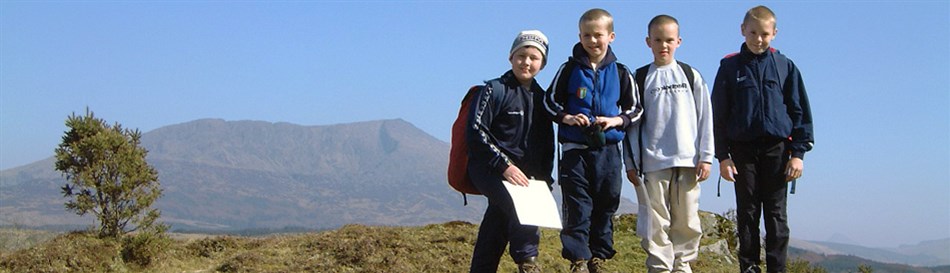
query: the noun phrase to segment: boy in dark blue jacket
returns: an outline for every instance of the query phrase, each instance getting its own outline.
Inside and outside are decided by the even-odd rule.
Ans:
[[[500,77],[486,82],[485,86],[475,94],[471,101],[466,137],[469,150],[468,172],[473,184],[488,200],[488,206],[480,226],[472,257],[470,272],[496,272],[500,259],[504,252],[506,244],[511,244],[509,253],[519,268],[519,272],[542,272],[536,261],[540,236],[538,227],[520,224],[511,197],[503,183],[527,186],[530,178],[553,184],[552,174],[554,146],[552,125],[543,108],[544,90],[534,78],[546,64],[548,41],[544,34],[536,30],[529,30],[519,33],[512,45],[509,58],[512,68]]]
[[[766,256],[767,272],[786,272],[786,264],[789,233],[786,208],[787,200],[787,182],[798,178],[802,175],[804,154],[812,148],[814,142],[811,112],[801,75],[794,63],[769,45],[777,32],[775,14],[765,6],[757,6],[747,11],[741,27],[745,42],[738,53],[723,57],[715,82],[712,97],[714,125],[715,153],[720,162],[720,175],[727,180],[735,182],[740,269],[742,273],[759,272],[760,257],[759,224],[760,217],[764,212],[766,233]]]
[[[559,124],[558,135],[564,151],[559,167],[559,183],[562,188],[564,223],[560,238],[562,242],[562,257],[571,261],[571,272],[597,272],[602,262],[613,257],[616,252],[613,247],[612,218],[619,205],[623,171],[619,142],[623,139],[626,126],[638,118],[633,80],[628,68],[616,62],[616,57],[609,45],[615,38],[612,15],[602,9],[593,9],[584,13],[579,22],[579,42],[574,46],[573,55],[558,71],[546,96],[545,105],[550,116]]]

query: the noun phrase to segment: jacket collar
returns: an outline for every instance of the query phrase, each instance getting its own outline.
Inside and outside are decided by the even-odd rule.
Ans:
[[[776,52],[776,49],[772,47],[769,47],[766,51],[761,54],[755,54],[749,49],[745,43],[742,43],[740,47],[740,56],[741,56],[746,59],[760,59],[769,57],[769,56],[775,52]]]
[[[574,45],[573,51],[573,55],[571,58],[573,61],[585,68],[592,69],[590,63],[590,59],[587,53],[584,49],[582,44],[579,42]],[[608,64],[616,62],[617,58],[613,52],[612,47],[608,45],[607,51],[604,58],[598,67],[598,69],[603,69]]]
[[[503,74],[500,78],[503,84],[509,88],[513,88],[520,87],[521,84],[514,75],[512,70],[509,70]],[[536,78],[532,80],[531,87],[533,89],[528,91],[534,91],[534,89],[541,89],[540,85],[537,82]]]

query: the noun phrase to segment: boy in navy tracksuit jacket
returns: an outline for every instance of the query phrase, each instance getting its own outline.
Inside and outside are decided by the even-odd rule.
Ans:
[[[612,16],[602,9],[593,9],[585,12],[579,23],[581,41],[574,46],[573,55],[558,71],[546,96],[545,105],[550,116],[559,124],[558,135],[564,151],[559,167],[559,181],[563,196],[564,227],[561,232],[562,257],[571,261],[572,272],[597,272],[600,263],[614,255],[612,231],[612,218],[619,205],[623,171],[619,142],[623,139],[625,127],[638,117],[633,80],[628,68],[616,62],[616,57],[609,46],[614,37]]]
[[[546,63],[548,42],[544,34],[536,30],[530,30],[519,33],[512,45],[509,60],[512,68],[499,78],[487,81],[485,86],[472,97],[466,135],[469,152],[468,172],[473,184],[488,200],[488,206],[480,226],[472,257],[470,272],[496,272],[500,258],[504,253],[506,244],[511,244],[509,253],[519,268],[519,272],[540,272],[540,266],[536,261],[540,236],[538,226],[520,225],[511,197],[503,183],[527,186],[530,178],[546,181],[550,185],[553,181],[552,174],[554,146],[552,125],[542,106],[545,92],[534,78]]]
[[[782,54],[769,46],[777,31],[775,14],[765,6],[758,6],[747,11],[741,28],[745,41],[739,52],[722,59],[712,94],[714,125],[715,153],[720,162],[720,175],[727,180],[735,182],[740,271],[744,273],[762,271],[759,267],[760,259],[759,222],[761,214],[765,214],[767,272],[785,272],[789,234],[786,209],[787,199],[787,182],[798,178],[802,175],[804,154],[812,148],[814,142],[811,113],[802,78],[796,66]]]

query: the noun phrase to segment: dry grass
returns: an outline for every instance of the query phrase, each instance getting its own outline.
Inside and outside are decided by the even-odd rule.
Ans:
[[[46,231],[25,229],[15,227],[13,228],[0,228],[0,253],[16,251],[17,250],[24,249],[49,241],[58,235],[58,233]]]
[[[194,236],[174,235],[171,244],[146,267],[142,268],[123,262],[121,256],[121,242],[99,239],[84,233],[72,233],[61,235],[46,243],[13,252],[0,254],[0,272],[406,272],[467,272],[478,226],[464,222],[450,222],[421,227],[381,227],[357,225],[348,225],[336,230],[315,233],[281,234],[258,237],[216,236]],[[619,253],[607,265],[608,272],[645,272],[643,264],[646,256],[639,246],[639,238],[635,236],[635,215],[623,215],[615,221],[615,246]],[[569,272],[567,262],[560,257],[560,243],[557,230],[542,229],[540,261],[546,272]],[[737,266],[723,263],[721,257],[700,254],[700,260],[694,264],[694,272],[734,272]],[[503,259],[498,272],[516,272],[515,264],[506,255]],[[711,234],[703,243],[717,239]]]

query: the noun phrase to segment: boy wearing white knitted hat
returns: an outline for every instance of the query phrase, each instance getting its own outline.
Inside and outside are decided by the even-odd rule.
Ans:
[[[544,90],[534,78],[546,64],[548,41],[544,34],[536,30],[527,30],[519,33],[513,42],[509,54],[511,69],[498,78],[488,81],[472,96],[465,139],[469,149],[468,173],[473,185],[488,199],[488,206],[480,226],[472,257],[470,272],[496,272],[501,257],[504,253],[505,246],[509,244],[509,253],[521,272],[542,272],[537,260],[540,236],[538,227],[520,224],[511,197],[503,182],[526,187],[530,178],[553,183],[551,175],[553,166],[553,127],[543,110]]]

